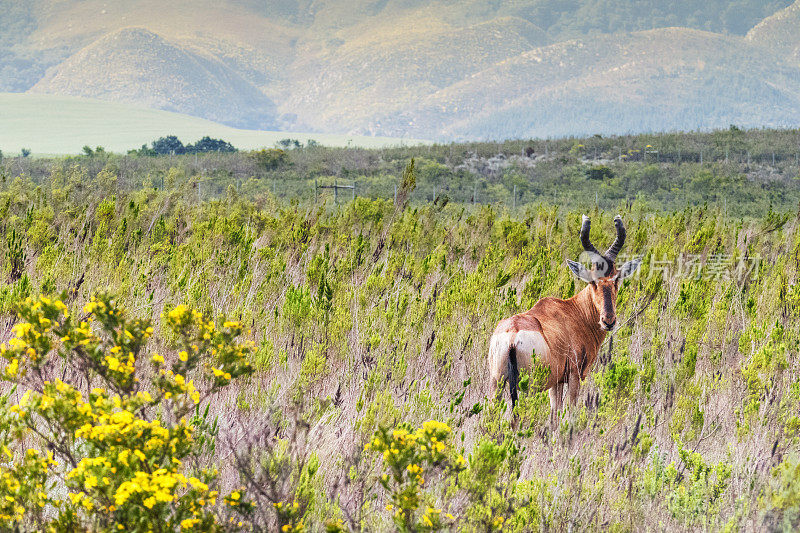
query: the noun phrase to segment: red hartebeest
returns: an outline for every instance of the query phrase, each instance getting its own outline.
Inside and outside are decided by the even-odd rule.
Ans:
[[[612,331],[616,324],[616,299],[621,280],[635,272],[642,260],[638,259],[626,262],[619,270],[615,265],[616,258],[625,241],[626,232],[620,216],[614,218],[617,234],[614,244],[602,255],[589,240],[590,220],[584,214],[580,234],[581,241],[592,262],[591,270],[574,261],[567,261],[568,266],[575,276],[587,283],[586,287],[571,298],[564,300],[550,297],[539,300],[530,310],[500,321],[490,339],[489,364],[492,393],[496,393],[498,385],[508,380],[513,410],[517,397],[517,385],[520,368],[531,369],[534,358],[550,370],[541,390],[549,390],[551,411],[555,413],[561,408],[564,384],[568,385],[570,404],[576,403],[581,381],[588,375],[607,332]]]

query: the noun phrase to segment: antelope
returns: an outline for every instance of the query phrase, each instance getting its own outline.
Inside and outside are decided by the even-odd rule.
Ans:
[[[497,395],[508,381],[513,413],[518,396],[519,368],[532,369],[534,360],[543,366],[541,390],[548,390],[551,407],[551,416],[556,416],[562,405],[564,385],[568,385],[570,405],[575,405],[580,389],[580,382],[587,377],[607,333],[612,331],[616,324],[616,298],[621,281],[635,272],[642,260],[636,259],[624,263],[618,270],[615,264],[617,256],[625,242],[626,231],[620,216],[615,216],[616,240],[602,255],[590,241],[590,219],[584,214],[580,232],[580,240],[592,263],[590,270],[578,262],[567,260],[567,265],[573,274],[588,284],[579,292],[567,300],[549,297],[540,299],[531,309],[500,321],[491,336],[488,356],[491,392]]]

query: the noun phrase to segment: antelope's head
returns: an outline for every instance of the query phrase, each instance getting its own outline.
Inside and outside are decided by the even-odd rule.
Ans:
[[[587,269],[582,263],[567,260],[570,270],[580,279],[588,283],[587,289],[598,314],[600,328],[606,331],[610,331],[616,326],[616,305],[618,289],[622,280],[634,273],[641,263],[641,259],[636,259],[626,262],[618,269],[616,265],[616,258],[625,241],[626,233],[621,217],[617,215],[614,220],[617,236],[611,247],[602,254],[594,247],[589,238],[590,228],[590,219],[584,214],[582,221],[580,236],[583,247],[591,263],[591,269]]]

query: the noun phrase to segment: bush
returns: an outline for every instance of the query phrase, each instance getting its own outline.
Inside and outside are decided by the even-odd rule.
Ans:
[[[388,491],[390,502],[386,507],[399,531],[434,531],[446,528],[455,518],[451,515],[442,516],[442,510],[434,507],[431,495],[424,492],[423,488],[433,472],[440,470],[450,471],[462,468],[467,463],[461,455],[454,455],[447,442],[452,430],[446,425],[436,421],[426,421],[422,427],[414,431],[407,424],[402,424],[395,429],[380,428],[376,432],[371,442],[366,445],[366,449],[382,454],[383,463],[388,472],[379,478],[381,485]]]
[[[192,467],[210,444],[207,436],[213,424],[196,407],[239,377],[252,372],[246,359],[253,347],[236,341],[243,329],[237,322],[225,322],[220,326],[181,305],[166,313],[164,320],[175,339],[176,356],[169,357],[145,351],[154,329],[148,320],[131,319],[112,297],[101,295],[86,304],[82,310],[86,318],[81,320],[60,301],[44,298],[25,300],[16,310],[22,321],[14,327],[15,337],[0,350],[7,364],[1,377],[24,392],[20,401],[1,411],[0,430],[3,451],[13,463],[0,465],[0,517],[4,529],[107,530],[124,528],[129,531],[168,530],[219,530],[229,516],[247,512],[248,504],[240,491],[231,492],[221,503],[216,470]],[[54,369],[62,367],[75,386],[52,376]],[[3,407],[10,405],[8,394],[3,399]]]

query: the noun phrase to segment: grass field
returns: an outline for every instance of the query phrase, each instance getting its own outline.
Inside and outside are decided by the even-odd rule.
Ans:
[[[165,135],[175,134],[184,142],[193,142],[206,135],[227,140],[240,149],[253,149],[272,146],[278,141],[288,137],[305,142],[311,138],[326,146],[343,146],[380,147],[422,143],[414,139],[338,135],[276,131],[260,131],[236,129],[203,119],[180,114],[117,103],[63,96],[8,93],[0,93],[0,149],[7,155],[17,154],[22,148],[28,148],[36,155],[78,154],[84,145],[101,146],[110,151],[123,153]]]
[[[433,532],[628,531],[799,531],[800,519],[800,231],[796,131],[730,130],[706,134],[427,146],[379,150],[297,148],[269,167],[247,152],[167,157],[98,154],[69,158],[6,158],[0,162],[0,442],[0,531]],[[619,258],[643,257],[638,274],[621,282],[616,307],[619,325],[603,342],[573,405],[553,419],[539,371],[522,371],[516,408],[491,394],[487,358],[489,339],[499,320],[529,309],[543,297],[566,298],[589,286],[573,277],[564,260],[580,259],[582,214],[592,216],[591,239],[602,250],[615,239],[613,216],[622,215],[628,236]],[[356,195],[334,198],[313,186],[338,180],[357,181]],[[516,157],[525,145],[548,157]],[[632,147],[659,149],[657,163]],[[578,158],[597,149],[598,163]]]

